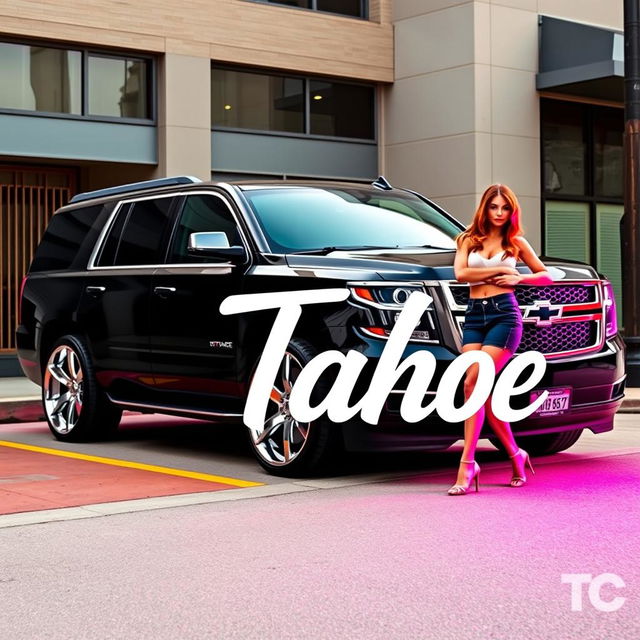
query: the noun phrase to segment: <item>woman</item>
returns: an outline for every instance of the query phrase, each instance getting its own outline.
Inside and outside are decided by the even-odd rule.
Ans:
[[[456,279],[460,282],[468,282],[470,287],[469,300],[465,316],[462,351],[482,350],[492,356],[497,374],[516,351],[522,337],[522,318],[514,293],[514,287],[519,284],[538,285],[552,283],[551,277],[522,234],[519,203],[511,189],[504,185],[496,184],[486,188],[470,226],[456,238],[457,250],[454,265]],[[513,476],[509,486],[518,487],[526,483],[525,464],[534,472],[528,454],[516,445],[509,423],[498,419],[491,410],[491,396],[484,406],[464,423],[464,446],[456,483],[448,491],[448,495],[465,495],[474,478],[477,492],[480,467],[475,461],[475,452],[480,432],[486,418],[507,451],[513,465]],[[467,372],[464,384],[465,399],[469,398],[475,386],[478,373],[478,364],[473,364]],[[522,275],[515,269],[516,261],[523,261],[530,269],[532,274]]]

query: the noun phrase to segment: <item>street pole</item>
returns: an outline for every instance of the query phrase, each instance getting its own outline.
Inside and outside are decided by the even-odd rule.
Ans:
[[[624,141],[625,163],[625,211],[622,223],[622,256],[624,337],[627,348],[627,383],[631,386],[640,386],[640,194],[640,0],[624,0],[624,57],[625,79],[625,128]]]

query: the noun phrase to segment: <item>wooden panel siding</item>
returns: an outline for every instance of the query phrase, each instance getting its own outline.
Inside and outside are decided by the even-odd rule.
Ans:
[[[313,11],[308,11],[241,0],[188,0],[178,3],[173,0],[149,0],[143,3],[136,0],[68,0],[63,3],[58,0],[13,0],[10,4],[0,3],[0,28],[2,33],[22,37],[57,40],[82,44],[162,53],[167,52],[213,58],[218,61],[382,82],[393,82],[393,30],[390,20],[390,0],[372,0],[370,7],[371,20],[361,20]]]
[[[22,167],[11,167],[0,165],[0,354],[11,353],[15,350],[15,332],[18,318],[20,286],[31,262],[35,250],[53,213],[60,207],[67,203],[75,191],[75,172],[71,170],[50,168],[42,169],[29,169]]]

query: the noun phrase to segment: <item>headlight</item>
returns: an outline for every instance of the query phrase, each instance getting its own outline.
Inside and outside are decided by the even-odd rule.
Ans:
[[[391,308],[401,308],[414,291],[424,291],[423,287],[355,287],[351,289],[354,297],[366,303],[372,303]]]
[[[606,339],[615,335],[618,331],[617,316],[617,312],[614,294],[612,284],[607,281],[603,281],[604,298],[603,302],[604,306],[605,332]]]
[[[403,285],[370,286],[366,284],[350,285],[351,295],[350,301],[353,305],[366,308],[366,322],[358,328],[366,334],[385,339],[389,336],[405,303],[414,291],[426,292],[423,286],[411,284]],[[425,310],[410,339],[414,342],[439,343],[439,337],[433,309]]]

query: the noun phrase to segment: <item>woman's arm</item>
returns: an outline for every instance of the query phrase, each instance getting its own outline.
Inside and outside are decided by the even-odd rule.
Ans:
[[[503,266],[493,267],[468,267],[468,242],[465,238],[463,245],[457,250],[454,262],[454,271],[457,282],[479,282],[491,277],[510,275],[515,276],[518,274],[517,270],[510,267]]]
[[[520,258],[531,270],[532,274],[525,274],[498,276],[491,281],[499,286],[511,286],[519,284],[540,285],[551,284],[553,281],[545,266],[540,260],[527,240],[523,236],[513,238],[517,243],[521,251]]]

